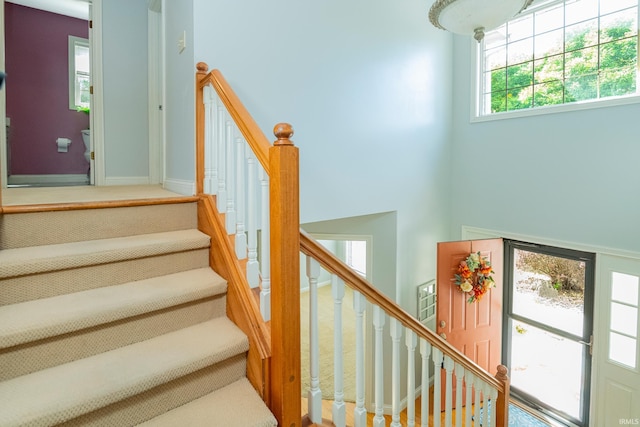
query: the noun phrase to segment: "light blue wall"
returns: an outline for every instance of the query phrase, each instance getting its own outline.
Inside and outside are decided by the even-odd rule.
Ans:
[[[448,238],[449,227],[451,99],[451,36],[432,27],[427,20],[428,4],[419,0],[408,0],[400,4],[382,0],[345,2],[337,0],[318,2],[291,0],[233,2],[220,0],[194,0],[195,60],[208,62],[210,67],[220,69],[269,139],[273,140],[272,127],[283,120],[294,125],[293,141],[300,149],[301,191],[301,222],[311,222],[393,211],[397,212],[397,300],[413,311],[415,286],[435,276],[435,243]]]
[[[575,243],[640,252],[640,113],[640,104],[594,109],[480,123],[470,123],[470,99],[471,41],[456,35],[454,42],[454,113],[452,183],[452,238],[460,238],[461,225],[466,225]]]
[[[117,179],[144,178],[149,176],[148,90],[147,23],[147,4],[145,0],[107,0],[102,2],[103,80],[104,104],[104,143],[106,172],[106,179]]]
[[[192,187],[195,179],[195,67],[194,50],[194,17],[192,0],[163,0],[163,14],[165,22],[165,44],[166,100],[164,108],[166,119],[166,155],[165,180],[170,186],[180,188],[184,186]],[[181,54],[177,47],[177,43],[182,33],[186,32],[186,48]]]

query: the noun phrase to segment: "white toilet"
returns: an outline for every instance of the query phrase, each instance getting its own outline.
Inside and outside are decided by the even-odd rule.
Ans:
[[[81,131],[82,135],[82,137],[85,147],[84,158],[85,156],[86,161],[90,163],[90,129],[85,129]]]

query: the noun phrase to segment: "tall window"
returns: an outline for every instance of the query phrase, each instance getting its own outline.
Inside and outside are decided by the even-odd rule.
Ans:
[[[497,29],[487,33],[480,47],[480,89],[479,116],[556,105],[638,95],[638,0],[537,0],[521,15]]]
[[[89,107],[90,103],[90,67],[89,44],[87,39],[77,37],[73,36],[69,36],[68,40],[69,73],[69,108],[74,110],[80,107]]]

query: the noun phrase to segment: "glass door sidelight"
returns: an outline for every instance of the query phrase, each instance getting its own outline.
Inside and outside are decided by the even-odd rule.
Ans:
[[[510,369],[512,396],[545,415],[575,426],[588,426],[590,388],[591,357],[593,330],[593,305],[595,261],[595,254],[521,242],[505,240],[505,306],[503,328],[503,360]]]

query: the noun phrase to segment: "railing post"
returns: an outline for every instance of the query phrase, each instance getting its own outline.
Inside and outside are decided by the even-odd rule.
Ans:
[[[195,108],[196,112],[196,194],[199,195],[203,194],[204,172],[204,157],[205,123],[205,111],[203,89],[199,87],[201,82],[208,72],[208,65],[203,62],[199,62],[196,66],[197,70],[196,75],[196,93],[195,100],[196,104]]]
[[[503,365],[498,365],[497,370],[497,374],[494,376],[504,385],[504,393],[498,393],[498,397],[496,403],[496,426],[500,427],[504,427],[508,426],[509,405],[510,391],[510,379],[508,375],[508,368]]]
[[[271,383],[272,411],[277,419],[279,426],[288,427],[301,426],[301,411],[300,334],[300,269],[299,254],[300,248],[299,211],[298,150],[289,139],[294,134],[291,125],[282,123],[275,126],[274,133],[277,138],[269,152],[270,187],[271,261],[271,285],[272,379]]]

